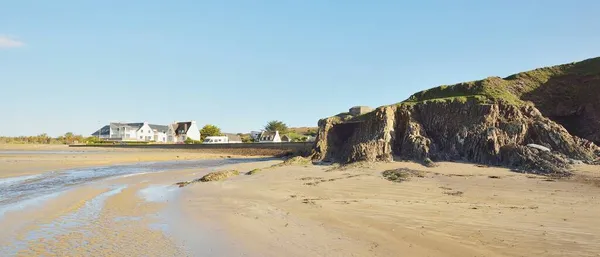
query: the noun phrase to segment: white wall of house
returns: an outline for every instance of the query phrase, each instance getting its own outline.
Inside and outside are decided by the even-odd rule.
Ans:
[[[191,123],[190,127],[187,132],[186,137],[191,139],[194,140],[200,140],[201,137],[199,129],[195,121],[191,121]]]
[[[167,138],[167,143],[177,143],[174,129],[174,124],[169,124],[168,127],[167,134],[166,132]]]
[[[127,141],[137,140],[136,139],[136,135],[137,135],[136,131],[128,126],[121,126],[116,129],[110,129],[111,138],[120,139]]]
[[[154,133],[153,131],[147,122],[144,122],[143,126],[139,128],[136,132],[136,140],[141,141],[152,141],[154,137]]]
[[[168,142],[167,141],[167,133],[163,132],[154,132],[154,141],[164,143]]]

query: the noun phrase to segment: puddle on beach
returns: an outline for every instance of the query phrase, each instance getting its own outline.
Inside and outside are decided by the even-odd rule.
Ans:
[[[26,249],[29,242],[35,242],[44,239],[48,239],[74,232],[80,232],[84,235],[89,233],[85,225],[90,224],[99,218],[101,212],[105,202],[108,198],[119,193],[128,186],[121,185],[117,186],[113,186],[107,191],[86,202],[83,207],[76,211],[60,217],[47,224],[42,224],[36,229],[28,232],[22,240],[13,239],[12,245],[0,248],[0,256],[11,256],[15,255],[20,251]]]
[[[111,179],[140,175],[146,173],[193,168],[210,169],[224,165],[246,162],[265,161],[271,158],[259,159],[234,159],[212,160],[180,161],[143,163],[102,167],[75,169],[57,172],[48,172],[43,174],[0,179],[0,222],[6,213],[34,208],[43,204],[49,200],[81,185],[102,180],[104,184],[110,184]],[[177,187],[169,185],[151,185],[137,191],[137,196],[148,202],[166,203],[167,207],[158,213],[150,214],[141,217],[129,216],[111,218],[111,222],[116,222],[123,224],[140,221],[146,218],[150,218],[154,221],[148,225],[150,230],[159,230],[164,234],[177,239],[188,252],[214,254],[216,249],[227,249],[226,245],[221,241],[215,238],[215,234],[207,230],[206,233],[199,233],[198,228],[185,223],[177,205],[178,196],[180,192]],[[71,233],[76,233],[85,237],[92,236],[94,226],[101,226],[104,221],[99,220],[106,200],[125,189],[128,185],[111,185],[107,191],[89,200],[79,209],[45,224],[35,224],[36,228],[24,234],[22,238],[14,238],[0,245],[0,256],[12,256],[22,250],[26,250],[30,243],[42,240],[47,240]],[[206,248],[195,246],[210,244],[216,247],[208,253]]]
[[[174,199],[179,192],[178,187],[171,185],[151,185],[139,191],[138,195],[146,201],[149,202],[167,202],[171,199]]]

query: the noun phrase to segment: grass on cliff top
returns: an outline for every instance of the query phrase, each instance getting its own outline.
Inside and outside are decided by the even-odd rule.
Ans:
[[[493,101],[491,102],[502,101],[512,104],[519,105],[523,104],[523,101],[519,99],[516,95],[509,90],[509,83],[504,79],[497,77],[490,77],[483,80],[467,82],[449,86],[445,85],[419,92],[414,94],[402,103],[418,103],[428,101],[458,101],[465,102],[469,99],[474,99],[480,102]]]
[[[503,101],[509,104],[522,105],[526,103],[522,99],[523,95],[531,92],[543,85],[553,78],[572,75],[577,76],[588,76],[593,75],[600,76],[600,57],[577,62],[549,67],[540,68],[525,72],[515,74],[505,78],[495,77],[489,77],[482,80],[460,83],[453,85],[444,85],[419,92],[414,94],[399,104],[412,104],[430,101],[465,101],[469,99],[474,99],[482,103]]]

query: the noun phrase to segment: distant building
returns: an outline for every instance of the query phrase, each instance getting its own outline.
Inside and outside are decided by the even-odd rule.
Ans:
[[[172,143],[183,143],[187,139],[196,140],[200,140],[200,132],[195,121],[190,121],[186,122],[174,122],[168,126],[167,137],[167,142]]]
[[[259,141],[259,139],[263,131],[251,131],[250,133],[250,137],[255,141]]]
[[[349,109],[349,113],[353,116],[356,116],[368,113],[374,110],[373,108],[366,106],[355,106]]]
[[[230,143],[242,143],[242,138],[237,134],[228,133],[224,133],[224,134],[227,138],[227,142]]]
[[[260,143],[271,142],[281,142],[281,138],[278,131],[273,132],[263,131],[260,135],[258,140]]]
[[[97,137],[103,140],[120,141],[144,141],[167,142],[167,137],[166,133],[169,127],[162,125],[147,124],[147,122],[135,123],[120,123],[112,122],[104,126],[92,134],[92,136]]]
[[[281,138],[281,142],[291,142],[291,138],[287,135],[284,135],[279,138]]]
[[[314,142],[316,141],[316,137],[314,136],[309,136],[311,135],[307,136],[307,138],[306,142]]]

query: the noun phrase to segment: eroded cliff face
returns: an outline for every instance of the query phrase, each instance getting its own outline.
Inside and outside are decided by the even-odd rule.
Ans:
[[[484,104],[474,100],[462,101],[456,100],[428,101],[420,103],[380,107],[372,112],[344,121],[336,116],[319,121],[319,130],[313,159],[320,161],[328,161],[344,163],[359,161],[391,161],[395,159],[403,159],[419,161],[428,161],[459,160],[491,165],[502,165],[525,171],[546,174],[567,172],[570,163],[577,161],[592,163],[598,161],[600,149],[590,141],[573,136],[562,126],[545,117],[534,107],[530,105],[520,106],[502,103]],[[552,151],[545,151],[527,145],[534,144],[549,148]]]

